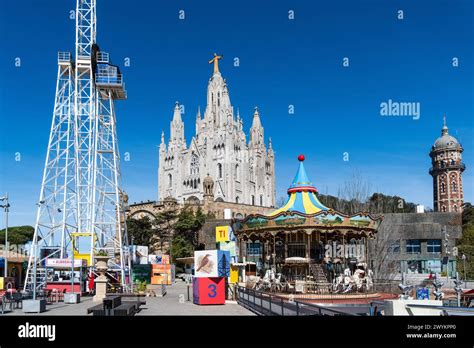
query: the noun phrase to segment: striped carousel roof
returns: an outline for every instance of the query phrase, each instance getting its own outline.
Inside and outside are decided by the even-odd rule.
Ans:
[[[308,178],[303,164],[305,157],[301,155],[297,157],[300,162],[298,170],[294,179],[288,190],[288,197],[286,203],[280,208],[269,214],[269,216],[274,216],[282,212],[291,211],[296,211],[307,214],[314,214],[323,211],[330,210],[320,202],[316,195],[317,190]]]

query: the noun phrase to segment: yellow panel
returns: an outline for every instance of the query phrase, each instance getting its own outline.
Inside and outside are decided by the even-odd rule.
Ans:
[[[238,271],[238,267],[231,266],[230,273],[230,283],[237,283],[238,281],[238,277],[239,273]]]
[[[309,194],[308,192],[302,192],[302,196],[303,204],[305,211],[306,214],[313,214],[318,212],[322,210],[318,208],[317,208],[310,199]]]
[[[287,203],[282,207],[269,214],[269,216],[273,216],[276,215],[281,212],[286,211],[293,206],[294,203],[296,198],[296,193],[292,193]]]
[[[217,226],[216,229],[216,242],[224,242],[229,241],[229,230],[228,226]]]

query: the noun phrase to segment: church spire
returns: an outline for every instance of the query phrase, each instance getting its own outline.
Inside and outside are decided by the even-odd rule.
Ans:
[[[181,115],[181,110],[180,105],[178,101],[176,101],[175,104],[174,112],[173,117],[173,122],[182,122]]]
[[[184,128],[184,124],[181,117],[181,109],[180,105],[178,101],[177,100],[175,106],[174,110],[173,119],[171,122],[170,131],[170,141],[174,142],[176,145],[185,147]]]
[[[252,128],[260,128],[262,127],[260,119],[258,110],[258,106],[255,106],[255,110],[254,112],[252,124]]]
[[[250,129],[250,142],[251,142],[253,146],[259,146],[264,145],[264,131],[260,120],[258,108],[256,105],[253,117],[252,125]]]
[[[443,118],[443,124],[442,133],[440,134],[444,135],[447,135],[448,133],[448,128],[446,122],[446,115],[444,115]]]

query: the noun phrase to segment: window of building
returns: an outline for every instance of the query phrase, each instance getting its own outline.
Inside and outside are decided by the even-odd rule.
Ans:
[[[446,212],[446,206],[442,206],[442,212]]]
[[[172,187],[172,175],[170,174],[168,174],[168,186],[171,187]]]
[[[250,204],[255,205],[255,197],[253,194],[251,197],[251,201],[252,203]]]
[[[199,160],[197,155],[193,153],[191,158],[190,169],[190,174],[198,174],[199,172]]]
[[[453,208],[456,213],[458,210],[457,205],[454,205]]]
[[[430,253],[441,253],[441,240],[439,239],[435,239],[431,240],[428,240],[427,243],[427,252]]]
[[[452,192],[457,192],[457,186],[455,181],[453,181],[451,187]]]
[[[219,163],[218,166],[218,178],[222,178],[223,177],[222,168],[222,164]]]
[[[441,184],[441,193],[445,193],[445,184],[443,181]]]
[[[235,169],[235,179],[236,181],[240,181],[239,166],[240,165],[236,164]]]
[[[419,239],[408,239],[406,245],[406,252],[409,253],[420,253],[421,251],[421,243]]]
[[[388,252],[391,253],[399,253],[400,251],[400,241],[398,240],[394,241],[391,241],[388,247]]]
[[[236,203],[239,203],[239,197],[237,195],[236,199]]]
[[[418,260],[409,260],[411,261],[407,261],[407,272],[410,273],[423,273],[422,262]]]
[[[260,195],[260,205],[263,206],[263,195]]]
[[[259,242],[252,243],[252,242],[247,244],[247,255],[260,255],[261,253],[261,246]]]

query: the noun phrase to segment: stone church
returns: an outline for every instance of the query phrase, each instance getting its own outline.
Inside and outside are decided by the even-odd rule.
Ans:
[[[179,203],[201,203],[205,198],[216,201],[266,207],[275,207],[275,159],[271,139],[268,140],[268,148],[265,143],[264,132],[258,109],[255,108],[248,141],[247,141],[239,111],[235,112],[231,102],[227,83],[219,71],[218,62],[222,57],[215,54],[209,63],[214,65],[214,71],[208,83],[207,94],[207,103],[203,116],[198,108],[195,123],[195,134],[188,145],[185,139],[181,105],[177,101],[170,127],[170,135],[167,144],[163,131],[159,151],[158,188],[159,200],[173,198]],[[212,190],[205,195],[205,180],[207,191]]]

